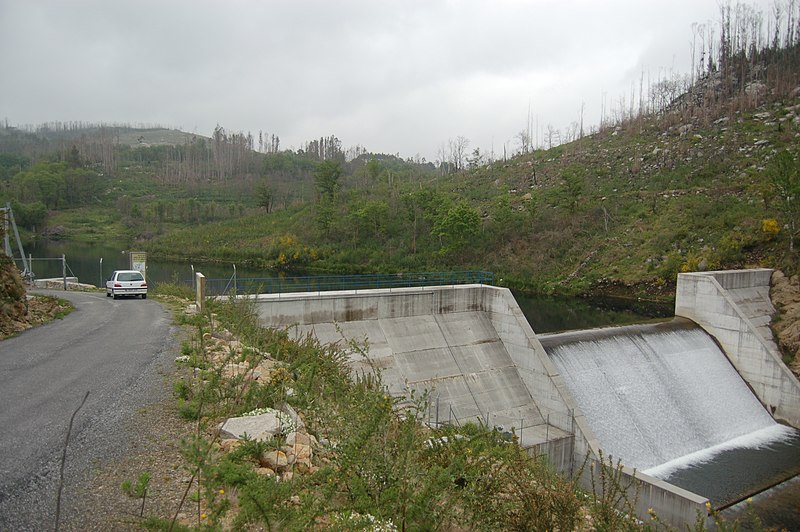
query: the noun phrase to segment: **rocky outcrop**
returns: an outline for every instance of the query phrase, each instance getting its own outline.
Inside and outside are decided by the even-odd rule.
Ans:
[[[775,271],[772,277],[770,297],[778,312],[777,317],[773,320],[772,327],[779,345],[783,353],[792,357],[789,366],[796,375],[800,376],[800,278],[797,274],[788,279],[781,271]]]
[[[27,299],[25,286],[13,261],[0,251],[0,338],[16,333],[28,327],[27,318]]]

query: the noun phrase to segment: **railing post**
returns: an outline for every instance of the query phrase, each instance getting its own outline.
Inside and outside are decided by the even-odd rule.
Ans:
[[[63,284],[63,288],[66,292],[67,289],[66,270],[66,263],[65,254],[62,254],[62,272]]]
[[[196,280],[196,285],[195,302],[198,313],[201,313],[203,310],[206,291],[206,278],[202,273],[198,272],[195,274]]]

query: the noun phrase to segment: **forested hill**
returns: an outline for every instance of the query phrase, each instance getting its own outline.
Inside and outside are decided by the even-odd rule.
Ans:
[[[770,41],[742,39],[724,21],[721,40],[701,56],[706,58],[690,76],[659,80],[640,95],[637,105],[612,113],[597,130],[585,135],[575,128],[547,149],[532,149],[530,135],[522,131],[516,156],[495,160],[458,137],[437,161],[407,160],[357,147],[346,149],[334,135],[305,142],[299,149],[284,149],[276,135],[227,132],[219,126],[209,138],[181,133],[168,142],[148,141],[144,130],[119,126],[68,127],[60,136],[34,129],[0,128],[0,201],[10,201],[28,236],[113,240],[138,246],[160,257],[242,263],[289,271],[380,272],[464,269],[492,269],[503,284],[545,292],[621,291],[626,293],[669,294],[678,271],[757,266],[779,267],[797,273],[797,243],[800,214],[800,32],[782,34]]]

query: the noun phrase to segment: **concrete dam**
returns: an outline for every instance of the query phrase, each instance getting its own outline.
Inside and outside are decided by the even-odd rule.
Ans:
[[[717,496],[693,492],[670,483],[674,469],[709,460],[709,451],[734,446],[759,446],[796,437],[796,431],[785,426],[800,427],[800,384],[783,364],[768,332],[770,269],[679,275],[676,299],[676,321],[667,323],[537,336],[508,289],[482,285],[468,285],[284,294],[263,294],[254,298],[261,325],[287,328],[298,337],[313,333],[322,343],[361,344],[365,349],[348,349],[353,372],[380,371],[389,392],[399,395],[412,390],[430,392],[429,424],[476,422],[516,433],[530,453],[546,454],[556,469],[572,475],[590,458],[583,480],[588,483],[588,471],[597,468],[600,455],[622,459],[624,475],[635,478],[639,516],[647,519],[647,509],[652,507],[663,521],[677,527],[694,524],[698,513],[706,514],[705,503]],[[787,459],[800,467],[800,456]]]

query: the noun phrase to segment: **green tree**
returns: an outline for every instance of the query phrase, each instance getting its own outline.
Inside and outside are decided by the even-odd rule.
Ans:
[[[378,199],[367,201],[355,208],[352,212],[357,232],[361,227],[366,231],[370,231],[374,238],[379,238],[386,232],[386,222],[388,217],[389,207],[386,201]]]
[[[257,191],[258,206],[264,208],[267,213],[271,213],[273,205],[274,199],[274,194],[272,189],[266,181],[263,181],[260,185]]]
[[[13,180],[16,198],[23,203],[32,203],[40,201],[52,210],[60,207],[66,195],[66,186],[64,175],[66,164],[62,163],[38,163],[27,170],[16,175]]]
[[[333,202],[326,197],[324,197],[315,205],[315,220],[320,231],[326,236],[330,235],[330,229],[333,223],[336,210]]]
[[[440,242],[447,241],[449,245],[441,248],[441,252],[456,251],[462,249],[468,244],[470,240],[478,234],[480,230],[480,216],[477,211],[468,205],[464,200],[453,205],[433,226],[432,233],[440,238]]]
[[[771,180],[774,192],[778,200],[777,207],[783,219],[784,224],[788,229],[790,252],[794,252],[794,240],[798,230],[800,214],[800,164],[795,156],[787,150],[782,150],[773,160],[768,168],[768,174]]]
[[[342,174],[342,168],[340,162],[333,160],[326,160],[319,163],[314,171],[314,179],[320,201],[326,200],[333,203],[340,187],[339,180]]]
[[[383,166],[380,161],[373,157],[367,162],[366,167],[367,173],[372,180],[375,181],[377,180],[383,170]]]
[[[66,161],[70,168],[80,168],[83,164],[80,155],[79,151],[75,145],[73,145],[66,158]]]

